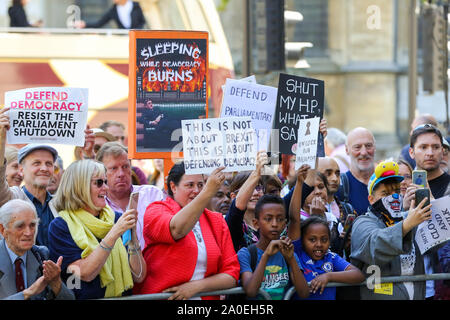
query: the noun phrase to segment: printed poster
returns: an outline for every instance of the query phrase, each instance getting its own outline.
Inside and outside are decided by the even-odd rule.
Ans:
[[[38,87],[5,92],[5,107],[9,107],[10,129],[7,133],[7,143],[12,144],[25,144],[32,143],[55,144],[61,144],[79,146],[84,146],[85,136],[84,130],[86,130],[88,110],[88,89],[84,88],[52,87]]]

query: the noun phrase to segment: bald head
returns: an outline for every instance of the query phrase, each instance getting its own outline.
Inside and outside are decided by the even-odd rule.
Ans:
[[[374,136],[368,129],[361,127],[357,127],[349,132],[347,136],[346,148],[347,154],[349,154],[351,160],[350,169],[353,174],[357,173],[368,172],[372,173],[374,169],[375,140]]]
[[[338,190],[340,182],[340,169],[335,159],[331,157],[324,157],[318,159],[317,171],[323,174],[327,178],[328,184],[328,188],[329,194],[334,195]]]
[[[420,115],[419,115],[412,121],[411,126],[411,130],[410,134],[411,136],[412,132],[417,126],[425,124],[431,124],[436,127],[438,126],[438,123],[436,119],[433,115],[429,114],[422,114]]]

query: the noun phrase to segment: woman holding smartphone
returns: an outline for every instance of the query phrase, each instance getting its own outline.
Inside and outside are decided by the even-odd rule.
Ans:
[[[143,281],[146,275],[146,264],[143,258],[136,235],[136,210],[132,209],[125,211],[122,215],[113,211],[106,203],[105,197],[108,188],[106,178],[106,169],[102,163],[94,160],[80,160],[71,164],[63,174],[60,185],[54,199],[54,204],[60,216],[55,218],[49,226],[49,243],[50,257],[53,261],[54,257],[64,256],[61,268],[63,280],[75,282],[74,292],[77,299],[94,299],[108,297],[117,297],[130,294],[134,284]],[[127,250],[123,244],[121,237],[127,230],[131,230],[131,241]]]

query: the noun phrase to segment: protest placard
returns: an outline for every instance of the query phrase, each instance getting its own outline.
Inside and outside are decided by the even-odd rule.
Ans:
[[[226,81],[220,117],[234,117],[248,116],[251,118],[253,127],[256,131],[257,141],[256,146],[257,150],[269,150],[270,135],[273,121],[277,94],[277,88],[258,84],[253,82],[240,80],[226,79]]]
[[[421,253],[423,254],[430,249],[443,242],[450,240],[450,196],[447,196],[431,201],[432,219],[425,221],[418,226],[415,239]]]
[[[256,163],[255,131],[252,127],[252,120],[248,117],[232,117],[228,118],[218,118],[182,120],[183,144],[183,151],[186,174],[209,174],[215,169],[222,166],[226,167],[225,172],[254,170]]]
[[[12,144],[39,143],[62,144],[79,146],[83,146],[85,138],[84,130],[86,129],[88,108],[88,89],[82,88],[54,87],[38,87],[5,92],[5,106],[10,108],[9,112],[10,124],[11,128],[7,133],[7,143]]]
[[[324,82],[316,79],[295,76],[281,73],[279,79],[278,90],[274,121],[274,129],[279,130],[279,149],[282,154],[295,154],[295,146],[298,140],[297,136],[300,120],[303,119],[318,117],[322,120],[324,107]],[[325,155],[323,137],[319,132],[317,152],[317,156],[322,157]]]
[[[130,40],[129,105],[129,144],[129,156],[136,159],[155,158],[170,159],[174,150],[181,151],[181,121],[188,119],[200,119],[208,117],[208,36],[208,32],[193,31],[131,30],[129,36]]]
[[[298,143],[294,147],[296,155],[295,170],[299,169],[303,164],[307,164],[312,168],[310,169],[315,169],[319,129],[320,120],[319,116],[314,118],[306,119],[302,119],[298,122],[300,123],[298,131]]]

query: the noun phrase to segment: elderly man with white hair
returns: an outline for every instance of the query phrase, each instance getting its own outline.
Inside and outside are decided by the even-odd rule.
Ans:
[[[362,215],[366,213],[369,205],[367,188],[369,180],[375,168],[375,159],[374,161],[376,147],[374,135],[367,129],[362,127],[357,127],[349,132],[347,136],[346,149],[347,154],[350,156],[350,170],[341,176],[341,185],[338,196],[341,201],[349,202],[356,211],[358,215]]]
[[[11,300],[26,300],[31,299],[35,300],[54,299],[63,300],[70,299],[74,299],[73,293],[63,283],[60,277],[62,258],[61,256],[56,263],[48,259],[49,252],[47,248],[35,246],[35,242],[39,220],[35,208],[30,202],[19,199],[14,199],[3,205],[0,209],[0,232],[4,238],[0,242],[0,273],[2,276],[0,279],[0,298]]]

